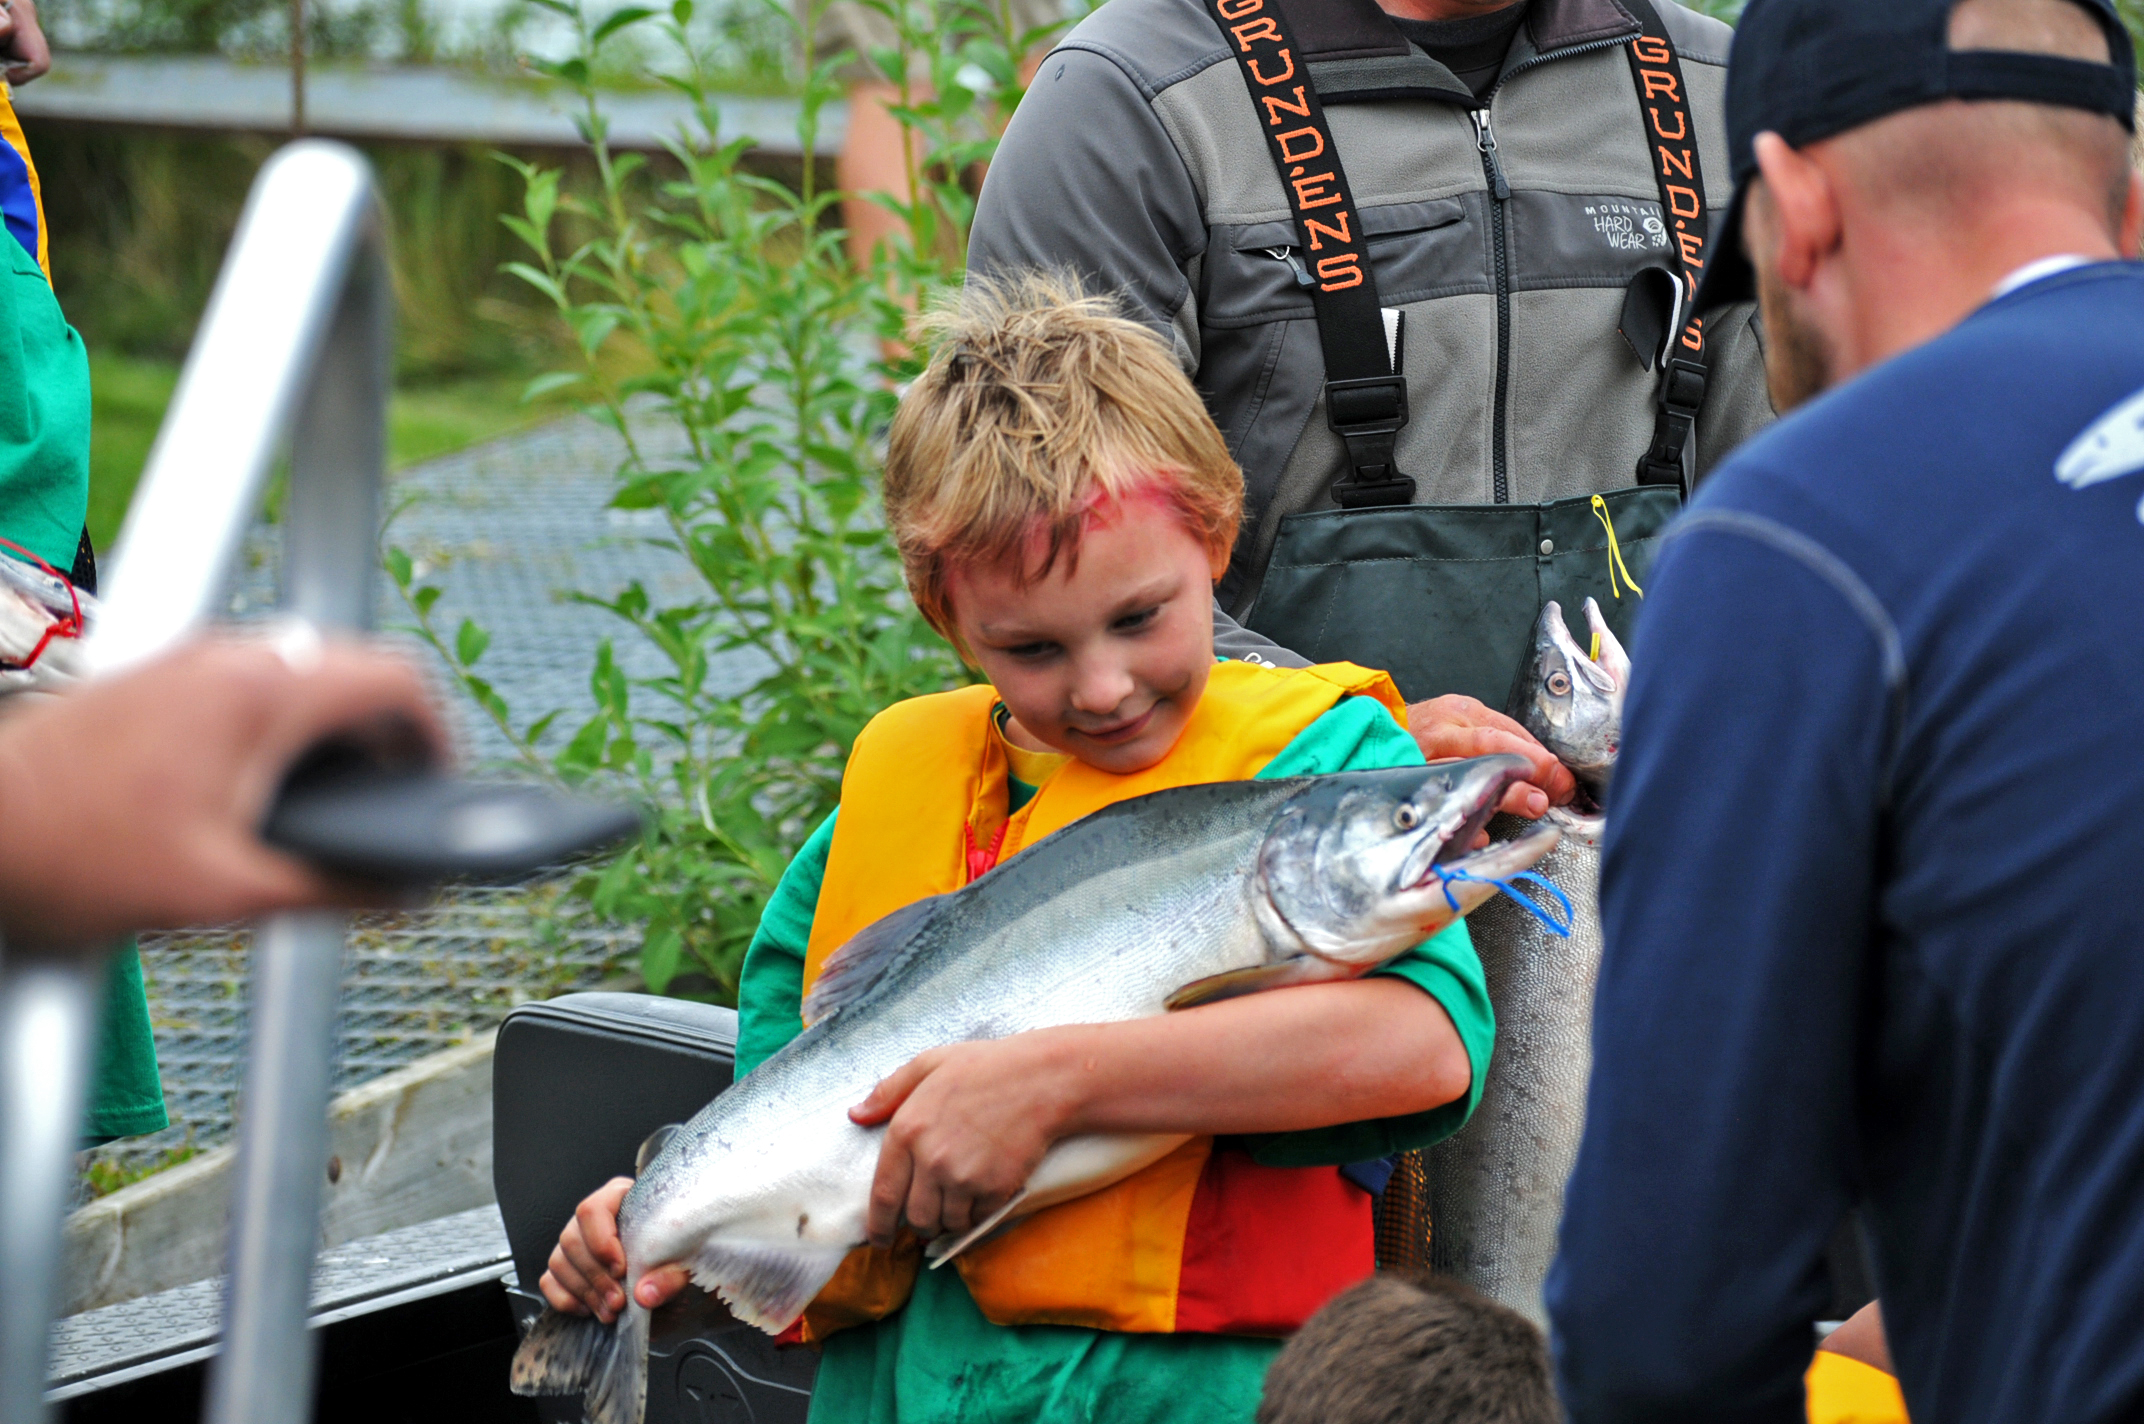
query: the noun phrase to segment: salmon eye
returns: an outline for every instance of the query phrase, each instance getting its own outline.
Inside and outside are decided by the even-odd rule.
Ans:
[[[1397,828],[1402,831],[1410,831],[1418,827],[1421,822],[1421,814],[1412,804],[1402,804],[1395,813],[1394,822]]]
[[[1551,673],[1546,680],[1546,686],[1552,694],[1560,697],[1569,695],[1572,690],[1572,681],[1568,674],[1560,670]]]

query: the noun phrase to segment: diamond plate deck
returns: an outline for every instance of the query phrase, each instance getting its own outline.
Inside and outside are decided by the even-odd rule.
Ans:
[[[311,1325],[316,1329],[357,1315],[511,1275],[510,1251],[497,1206],[488,1206],[357,1241],[320,1253],[314,1272]],[[207,1358],[216,1352],[220,1330],[222,1280],[218,1278],[69,1317],[55,1324],[48,1373],[48,1400],[57,1401]]]

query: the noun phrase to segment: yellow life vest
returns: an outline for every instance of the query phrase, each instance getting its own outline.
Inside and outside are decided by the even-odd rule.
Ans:
[[[1406,706],[1387,675],[1346,664],[1285,671],[1233,661],[1218,663],[1178,742],[1159,764],[1122,776],[1075,761],[1064,766],[1018,813],[1008,814],[1007,756],[991,721],[996,692],[982,685],[902,702],[872,720],[853,748],[808,946],[803,982],[807,991],[833,951],[874,921],[920,899],[951,891],[1075,820],[1116,802],[1172,787],[1251,778],[1344,696],[1373,696],[1404,726]],[[1370,1198],[1332,1168],[1267,1168],[1202,1136],[1108,1189],[1045,1209],[967,1251],[954,1263],[984,1316],[999,1325],[1053,1323],[1129,1332],[1288,1333],[1339,1290],[1373,1270]],[[894,1248],[854,1250],[806,1313],[800,1334],[808,1340],[889,1315],[909,1299],[921,1249],[906,1241]]]

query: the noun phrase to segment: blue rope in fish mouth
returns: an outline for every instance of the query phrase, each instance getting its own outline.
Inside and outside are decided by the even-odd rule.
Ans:
[[[1575,924],[1575,913],[1568,897],[1557,887],[1532,870],[1522,871],[1510,877],[1485,877],[1476,875],[1457,865],[1434,867],[1449,907],[1456,913],[1461,909],[1451,887],[1454,882],[1493,885],[1533,917],[1553,936],[1569,939]],[[1563,918],[1560,924],[1535,900],[1515,888],[1519,881],[1530,882],[1546,890],[1561,907]]]

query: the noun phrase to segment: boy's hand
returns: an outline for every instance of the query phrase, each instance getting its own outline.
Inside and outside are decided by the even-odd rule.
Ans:
[[[1499,808],[1503,812],[1531,820],[1540,818],[1554,805],[1568,804],[1578,789],[1570,772],[1516,721],[1487,707],[1476,698],[1449,695],[1410,705],[1407,728],[1430,763],[1510,752],[1528,759],[1535,767],[1530,781],[1511,786]]]
[[[1041,1030],[1002,1040],[961,1044],[927,1051],[879,1083],[849,1117],[861,1126],[888,1124],[870,1197],[866,1231],[873,1246],[890,1246],[903,1219],[922,1237],[965,1233],[1015,1196],[1063,1130],[1070,1108],[1064,1073],[1079,1066],[1061,1061],[1068,1038],[1064,1030]]]
[[[634,1181],[620,1176],[596,1190],[577,1207],[574,1219],[564,1230],[538,1286],[551,1307],[567,1314],[592,1313],[606,1323],[614,1322],[627,1303],[623,1285],[626,1263],[616,1224],[619,1207]],[[690,1279],[682,1267],[670,1266],[649,1272],[640,1282],[636,1292],[640,1305],[653,1309],[677,1295]]]

